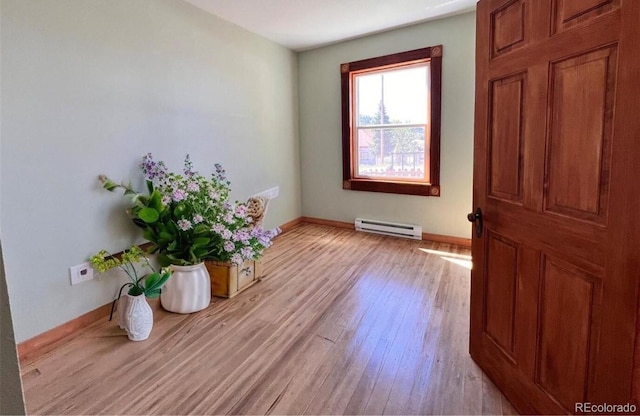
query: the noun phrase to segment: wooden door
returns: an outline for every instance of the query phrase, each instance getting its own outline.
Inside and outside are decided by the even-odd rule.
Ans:
[[[473,237],[470,352],[473,358],[522,413],[574,413],[578,402],[621,404],[630,402],[640,261],[640,0],[480,0],[477,12],[476,102],[474,160],[474,209],[482,209],[483,230]]]

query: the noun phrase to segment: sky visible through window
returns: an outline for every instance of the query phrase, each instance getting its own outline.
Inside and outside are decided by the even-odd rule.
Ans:
[[[384,101],[385,109],[390,120],[396,120],[406,123],[414,123],[427,124],[427,92],[428,66],[422,66],[405,69],[399,69],[384,72]],[[379,111],[379,107],[382,97],[382,80],[383,76],[381,72],[358,76],[358,114],[373,117]]]

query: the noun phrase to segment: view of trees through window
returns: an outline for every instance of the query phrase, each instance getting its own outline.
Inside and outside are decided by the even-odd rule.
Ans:
[[[429,157],[429,148],[425,149],[425,143],[429,142],[425,135],[428,131],[428,100],[429,66],[427,62],[397,68],[378,70],[354,75],[355,86],[356,106],[357,149],[354,153],[357,159],[355,175],[359,177],[407,180],[429,181]]]

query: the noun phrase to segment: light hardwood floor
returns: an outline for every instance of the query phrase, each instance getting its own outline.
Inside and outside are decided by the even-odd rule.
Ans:
[[[264,259],[265,279],[232,299],[214,299],[210,307],[193,315],[181,315],[155,310],[155,325],[150,338],[143,342],[129,342],[115,321],[100,321],[72,336],[53,351],[21,368],[28,412],[40,414],[466,414],[517,414],[512,407],[468,355],[469,293],[468,250],[451,245],[392,238],[307,223],[279,237]]]

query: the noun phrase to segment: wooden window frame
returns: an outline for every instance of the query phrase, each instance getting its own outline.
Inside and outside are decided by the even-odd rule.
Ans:
[[[343,189],[352,190],[440,197],[440,148],[441,106],[442,45],[430,47],[399,53],[341,64],[342,126],[343,182]],[[374,70],[382,67],[408,65],[415,61],[429,59],[430,92],[429,103],[429,154],[424,156],[430,159],[429,183],[375,178],[360,178],[356,176],[354,163],[355,159],[353,142],[356,138],[355,119],[352,109],[354,101],[352,79],[353,72],[365,70]]]

